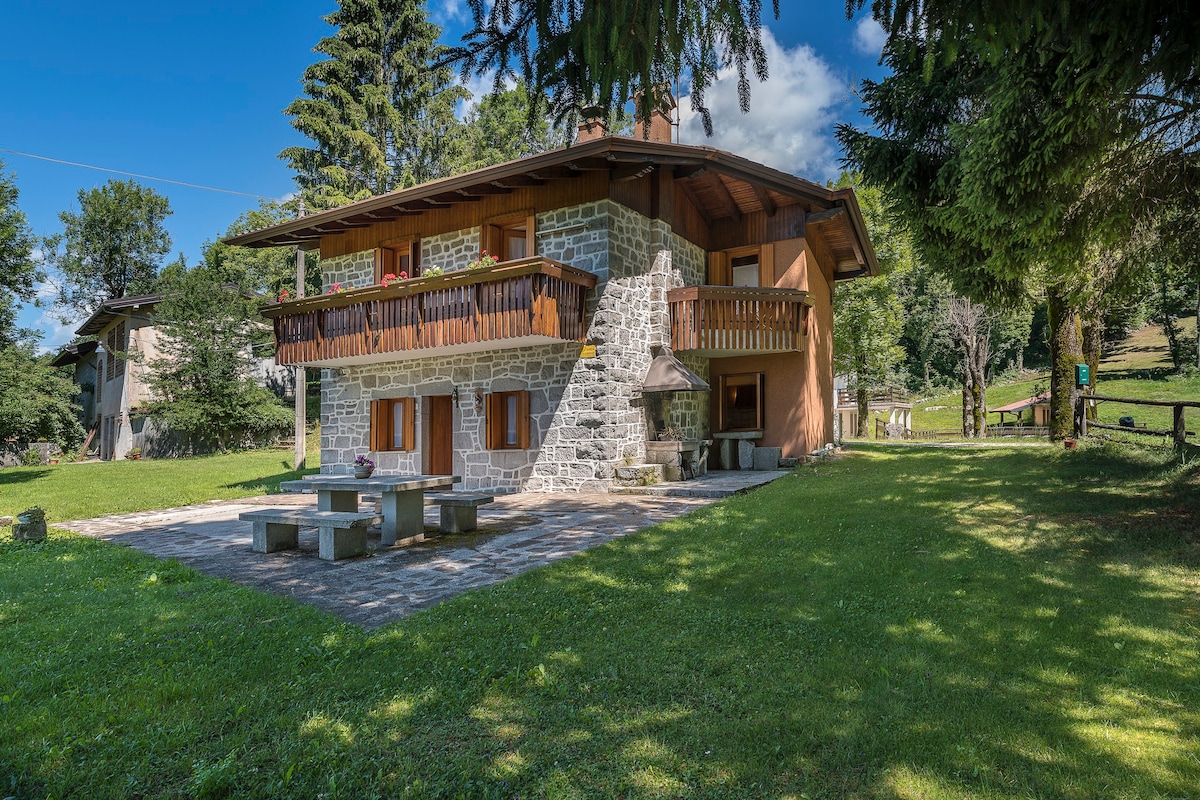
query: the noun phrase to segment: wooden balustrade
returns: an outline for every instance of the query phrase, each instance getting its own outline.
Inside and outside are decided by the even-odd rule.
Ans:
[[[882,387],[868,390],[868,403],[880,403],[884,404],[908,402],[908,391],[901,387]],[[857,394],[855,390],[849,389],[838,389],[836,403],[838,407],[853,406],[857,404]]]
[[[515,346],[521,337],[541,337],[582,342],[586,332],[585,311],[588,290],[596,285],[595,275],[543,258],[538,257],[503,263],[494,267],[406,281],[386,287],[376,286],[263,307],[262,314],[274,321],[277,364],[333,365],[387,360],[387,355],[492,342],[500,346]]]
[[[673,351],[715,355],[739,353],[763,353],[797,351],[803,350],[809,309],[813,303],[811,294],[801,290],[712,286],[692,286],[670,290],[668,294],[671,316],[671,338]]]

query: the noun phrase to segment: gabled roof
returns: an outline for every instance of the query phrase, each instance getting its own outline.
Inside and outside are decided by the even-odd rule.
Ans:
[[[1047,391],[1023,400],[1019,400],[1001,407],[990,409],[990,413],[997,413],[1001,412],[1008,413],[1022,411],[1035,406],[1050,403],[1050,393]]]
[[[65,366],[76,363],[85,356],[95,351],[98,347],[99,343],[94,341],[77,342],[64,345],[54,359],[50,362],[50,366],[57,367]]]
[[[98,334],[102,330],[110,323],[120,317],[130,315],[126,311],[137,309],[144,306],[152,306],[164,299],[162,294],[151,294],[141,296],[120,298],[104,301],[98,309],[76,330],[76,334],[81,336]]]
[[[777,207],[801,202],[811,209],[806,224],[818,225],[834,256],[836,278],[879,273],[879,266],[852,189],[831,189],[715,148],[610,136],[434,181],[227,238],[226,244],[254,247],[286,246],[315,247],[322,236],[333,236],[370,225],[508,193],[518,188],[543,185],[550,181],[568,179],[588,172],[607,171],[613,181],[639,178],[656,170],[672,169],[675,180],[708,223],[762,211],[772,216]]]

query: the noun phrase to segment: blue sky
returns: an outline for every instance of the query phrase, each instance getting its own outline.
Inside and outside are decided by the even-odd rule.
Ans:
[[[169,199],[174,213],[167,222],[175,251],[195,263],[205,242],[218,237],[239,214],[258,203],[252,195],[279,199],[294,190],[290,173],[277,155],[285,147],[304,142],[281,111],[300,93],[302,70],[316,58],[312,46],[332,30],[321,18],[336,7],[334,0],[168,2],[135,0],[121,4],[8,0],[0,13],[7,36],[0,54],[0,68],[7,77],[0,130],[0,158],[16,176],[21,208],[39,237],[60,231],[59,212],[77,206],[77,193],[121,176],[17,155],[13,151],[244,193],[230,194],[141,179]],[[846,21],[841,0],[783,1],[780,20],[767,19],[771,79],[754,86],[751,115],[739,114],[732,80],[720,81],[707,95],[718,132],[706,140],[696,119],[682,119],[681,141],[728,149],[818,182],[836,177],[838,153],[831,134],[836,121],[860,122],[852,89],[863,77],[878,77],[879,31],[870,20]],[[444,40],[456,42],[468,21],[465,1],[431,0],[430,15],[445,28]],[[62,326],[38,308],[24,308],[20,324],[44,330],[43,346],[56,346],[70,340],[74,325]]]

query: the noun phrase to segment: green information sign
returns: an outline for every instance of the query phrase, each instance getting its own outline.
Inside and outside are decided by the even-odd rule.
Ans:
[[[1090,384],[1090,370],[1089,365],[1085,364],[1075,364],[1076,384],[1080,386],[1085,386]]]

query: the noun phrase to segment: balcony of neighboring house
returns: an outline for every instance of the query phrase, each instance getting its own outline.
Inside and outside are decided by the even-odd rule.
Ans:
[[[593,274],[541,257],[530,257],[501,263],[495,266],[368,287],[266,306],[261,313],[273,321],[276,343],[276,360],[279,365],[334,367],[579,340],[585,339],[587,294],[597,283]]]
[[[708,357],[714,357],[791,352],[803,350],[813,299],[809,292],[791,289],[705,285],[679,288],[668,291],[671,321],[671,339],[673,351]]]

